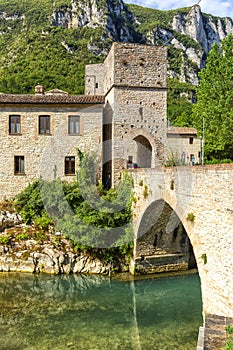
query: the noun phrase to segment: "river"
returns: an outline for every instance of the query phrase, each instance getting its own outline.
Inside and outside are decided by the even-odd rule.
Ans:
[[[90,350],[113,350],[117,349],[122,350],[195,350],[198,336],[198,328],[202,323],[200,281],[197,273],[171,277],[124,281],[100,276],[62,275],[58,276],[5,273],[0,273],[0,350],[63,350],[67,349]]]

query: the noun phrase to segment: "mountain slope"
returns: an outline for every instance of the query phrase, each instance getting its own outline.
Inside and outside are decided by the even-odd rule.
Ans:
[[[198,72],[205,64],[205,60],[214,41],[218,42],[233,31],[233,21],[229,18],[220,18],[202,13],[199,6],[169,11],[162,11],[124,4],[122,0],[45,0],[13,0],[0,0],[0,91],[15,93],[31,93],[37,81],[44,85],[47,90],[56,87],[72,93],[83,93],[84,73],[84,67],[86,63],[94,63],[103,61],[113,41],[134,42],[168,46],[169,77],[198,85]]]

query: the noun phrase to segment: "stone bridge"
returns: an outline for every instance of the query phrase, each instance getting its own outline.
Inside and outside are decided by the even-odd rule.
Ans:
[[[131,266],[131,273],[143,272],[147,273],[165,271],[184,270],[196,265],[200,276],[202,296],[204,324],[206,325],[208,318],[216,318],[224,327],[229,322],[233,322],[233,252],[232,244],[233,220],[233,164],[198,166],[188,167],[163,167],[131,170],[135,190],[133,209],[135,240],[134,256]],[[223,330],[215,331],[217,337]],[[220,348],[210,344],[211,349]]]

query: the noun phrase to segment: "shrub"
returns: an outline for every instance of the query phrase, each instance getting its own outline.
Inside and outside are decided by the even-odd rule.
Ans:
[[[227,341],[225,347],[221,350],[233,350],[233,328],[232,326],[228,326],[227,325],[226,330],[229,335],[231,335],[229,340]]]
[[[145,200],[147,198],[149,194],[148,187],[149,186],[145,185],[143,191],[143,196]]]
[[[201,257],[203,260],[204,264],[207,264],[207,257],[206,253],[203,253]]]
[[[192,213],[188,213],[186,219],[188,221],[192,222],[192,224],[195,220],[195,215]]]
[[[10,242],[10,237],[8,236],[0,236],[0,244],[9,244]]]
[[[142,178],[139,182],[139,186],[143,186],[143,181]]]
[[[16,240],[28,240],[30,238],[29,234],[25,233],[21,233],[21,234],[16,235]]]

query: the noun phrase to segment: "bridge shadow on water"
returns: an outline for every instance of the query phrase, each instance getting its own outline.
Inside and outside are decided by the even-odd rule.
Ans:
[[[135,280],[131,278],[126,281],[112,280],[106,277],[97,276],[67,275],[56,276],[17,274],[0,274],[0,300],[1,314],[0,319],[1,349],[15,350],[48,349],[100,349],[104,350],[115,349],[127,350],[172,349],[194,350],[197,342],[198,327],[202,324],[200,282],[197,274],[193,274],[162,278],[153,278],[142,280]]]

